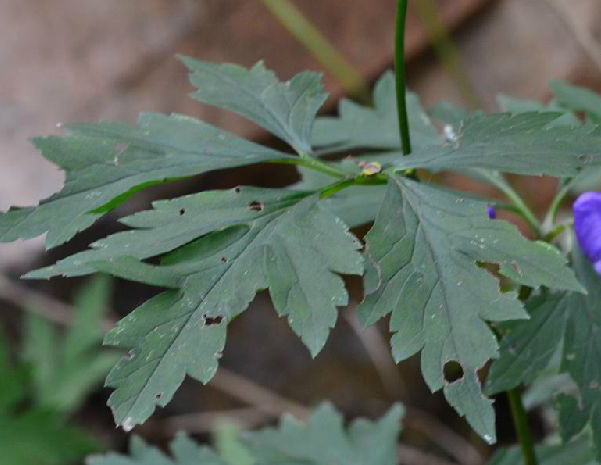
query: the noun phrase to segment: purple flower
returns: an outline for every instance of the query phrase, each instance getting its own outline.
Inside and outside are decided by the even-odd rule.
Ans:
[[[573,204],[574,222],[575,233],[580,246],[584,255],[595,267],[597,273],[601,274],[601,193],[595,192],[587,192],[580,195]]]
[[[487,208],[487,212],[490,219],[496,219],[497,216],[495,208],[491,205],[488,205]]]

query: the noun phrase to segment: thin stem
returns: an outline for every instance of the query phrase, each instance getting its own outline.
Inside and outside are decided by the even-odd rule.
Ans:
[[[507,395],[516,432],[522,451],[525,465],[537,465],[538,463],[530,430],[525,409],[522,400],[521,394],[517,389],[513,389],[507,392]]]
[[[346,92],[354,96],[363,103],[370,103],[371,98],[369,90],[362,76],[312,23],[302,13],[291,0],[260,0],[271,13],[289,32],[297,41],[301,43],[324,68],[340,83]]]
[[[404,155],[409,155],[411,152],[411,145],[407,112],[406,97],[405,68],[405,29],[408,0],[398,0],[396,24],[395,70],[396,80],[396,91],[399,133],[402,145],[402,150]]]
[[[364,186],[383,185],[387,183],[387,176],[383,174],[378,175],[371,175],[369,176],[361,175],[332,184],[333,185],[326,186],[321,190],[320,199],[324,199],[330,197],[347,188],[355,186]]]
[[[337,168],[333,165],[322,161],[307,155],[302,155],[304,156],[271,161],[272,163],[285,164],[293,164],[303,166],[330,176],[341,179],[347,178],[350,175],[344,171]]]
[[[543,228],[547,231],[552,229],[557,213],[562,202],[567,195],[570,191],[571,183],[572,179],[568,178],[561,183],[558,191],[551,204],[543,222]]]
[[[539,221],[536,216],[520,196],[499,172],[481,169],[476,171],[502,192],[516,209],[519,214],[524,218],[539,240],[544,235]]]

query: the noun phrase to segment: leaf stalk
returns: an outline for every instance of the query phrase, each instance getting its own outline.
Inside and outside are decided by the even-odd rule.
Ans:
[[[316,26],[311,23],[291,0],[260,0],[265,7],[296,40],[308,50],[311,54],[342,86],[346,92],[354,96],[363,103],[369,103],[371,99],[369,89],[361,75],[319,30]]]

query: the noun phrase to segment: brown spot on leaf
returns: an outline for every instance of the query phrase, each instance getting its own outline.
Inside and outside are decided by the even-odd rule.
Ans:
[[[224,317],[220,316],[215,316],[213,317],[205,314],[203,317],[206,326],[217,325],[221,323]]]
[[[254,200],[256,201],[251,201],[248,205],[249,209],[252,211],[260,212],[264,209],[264,205],[263,202],[258,201]]]

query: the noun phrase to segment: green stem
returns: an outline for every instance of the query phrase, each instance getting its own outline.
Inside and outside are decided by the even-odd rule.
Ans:
[[[382,174],[374,175],[369,176],[361,175],[335,183],[325,187],[321,190],[319,198],[324,199],[330,197],[347,188],[355,186],[364,186],[383,185],[387,183],[388,176]]]
[[[347,178],[350,175],[346,172],[337,168],[333,165],[322,161],[307,155],[303,155],[299,157],[276,160],[272,161],[272,163],[300,165],[333,177],[341,179]]]
[[[309,20],[302,13],[291,0],[260,0],[271,13],[289,32],[299,42],[314,56],[324,68],[328,70],[337,81],[341,84],[345,91],[364,103],[370,103],[371,99],[369,90],[362,76]]]
[[[407,112],[406,97],[405,68],[405,29],[408,0],[398,0],[396,24],[395,68],[396,82],[396,92],[399,132],[402,145],[402,150],[404,155],[409,155],[411,152],[411,145]]]
[[[476,170],[481,176],[485,178],[502,192],[525,220],[533,231],[538,239],[542,238],[544,235],[539,221],[536,216],[520,196],[507,181],[502,174],[495,171],[483,170]]]
[[[507,391],[507,395],[514,424],[518,440],[522,450],[525,465],[538,465],[533,442],[525,410],[520,392],[516,389],[511,389],[513,390]]]
[[[557,213],[562,202],[567,195],[570,191],[571,183],[572,179],[568,178],[561,183],[558,191],[550,206],[548,211],[543,222],[543,228],[547,231],[552,229]]]

